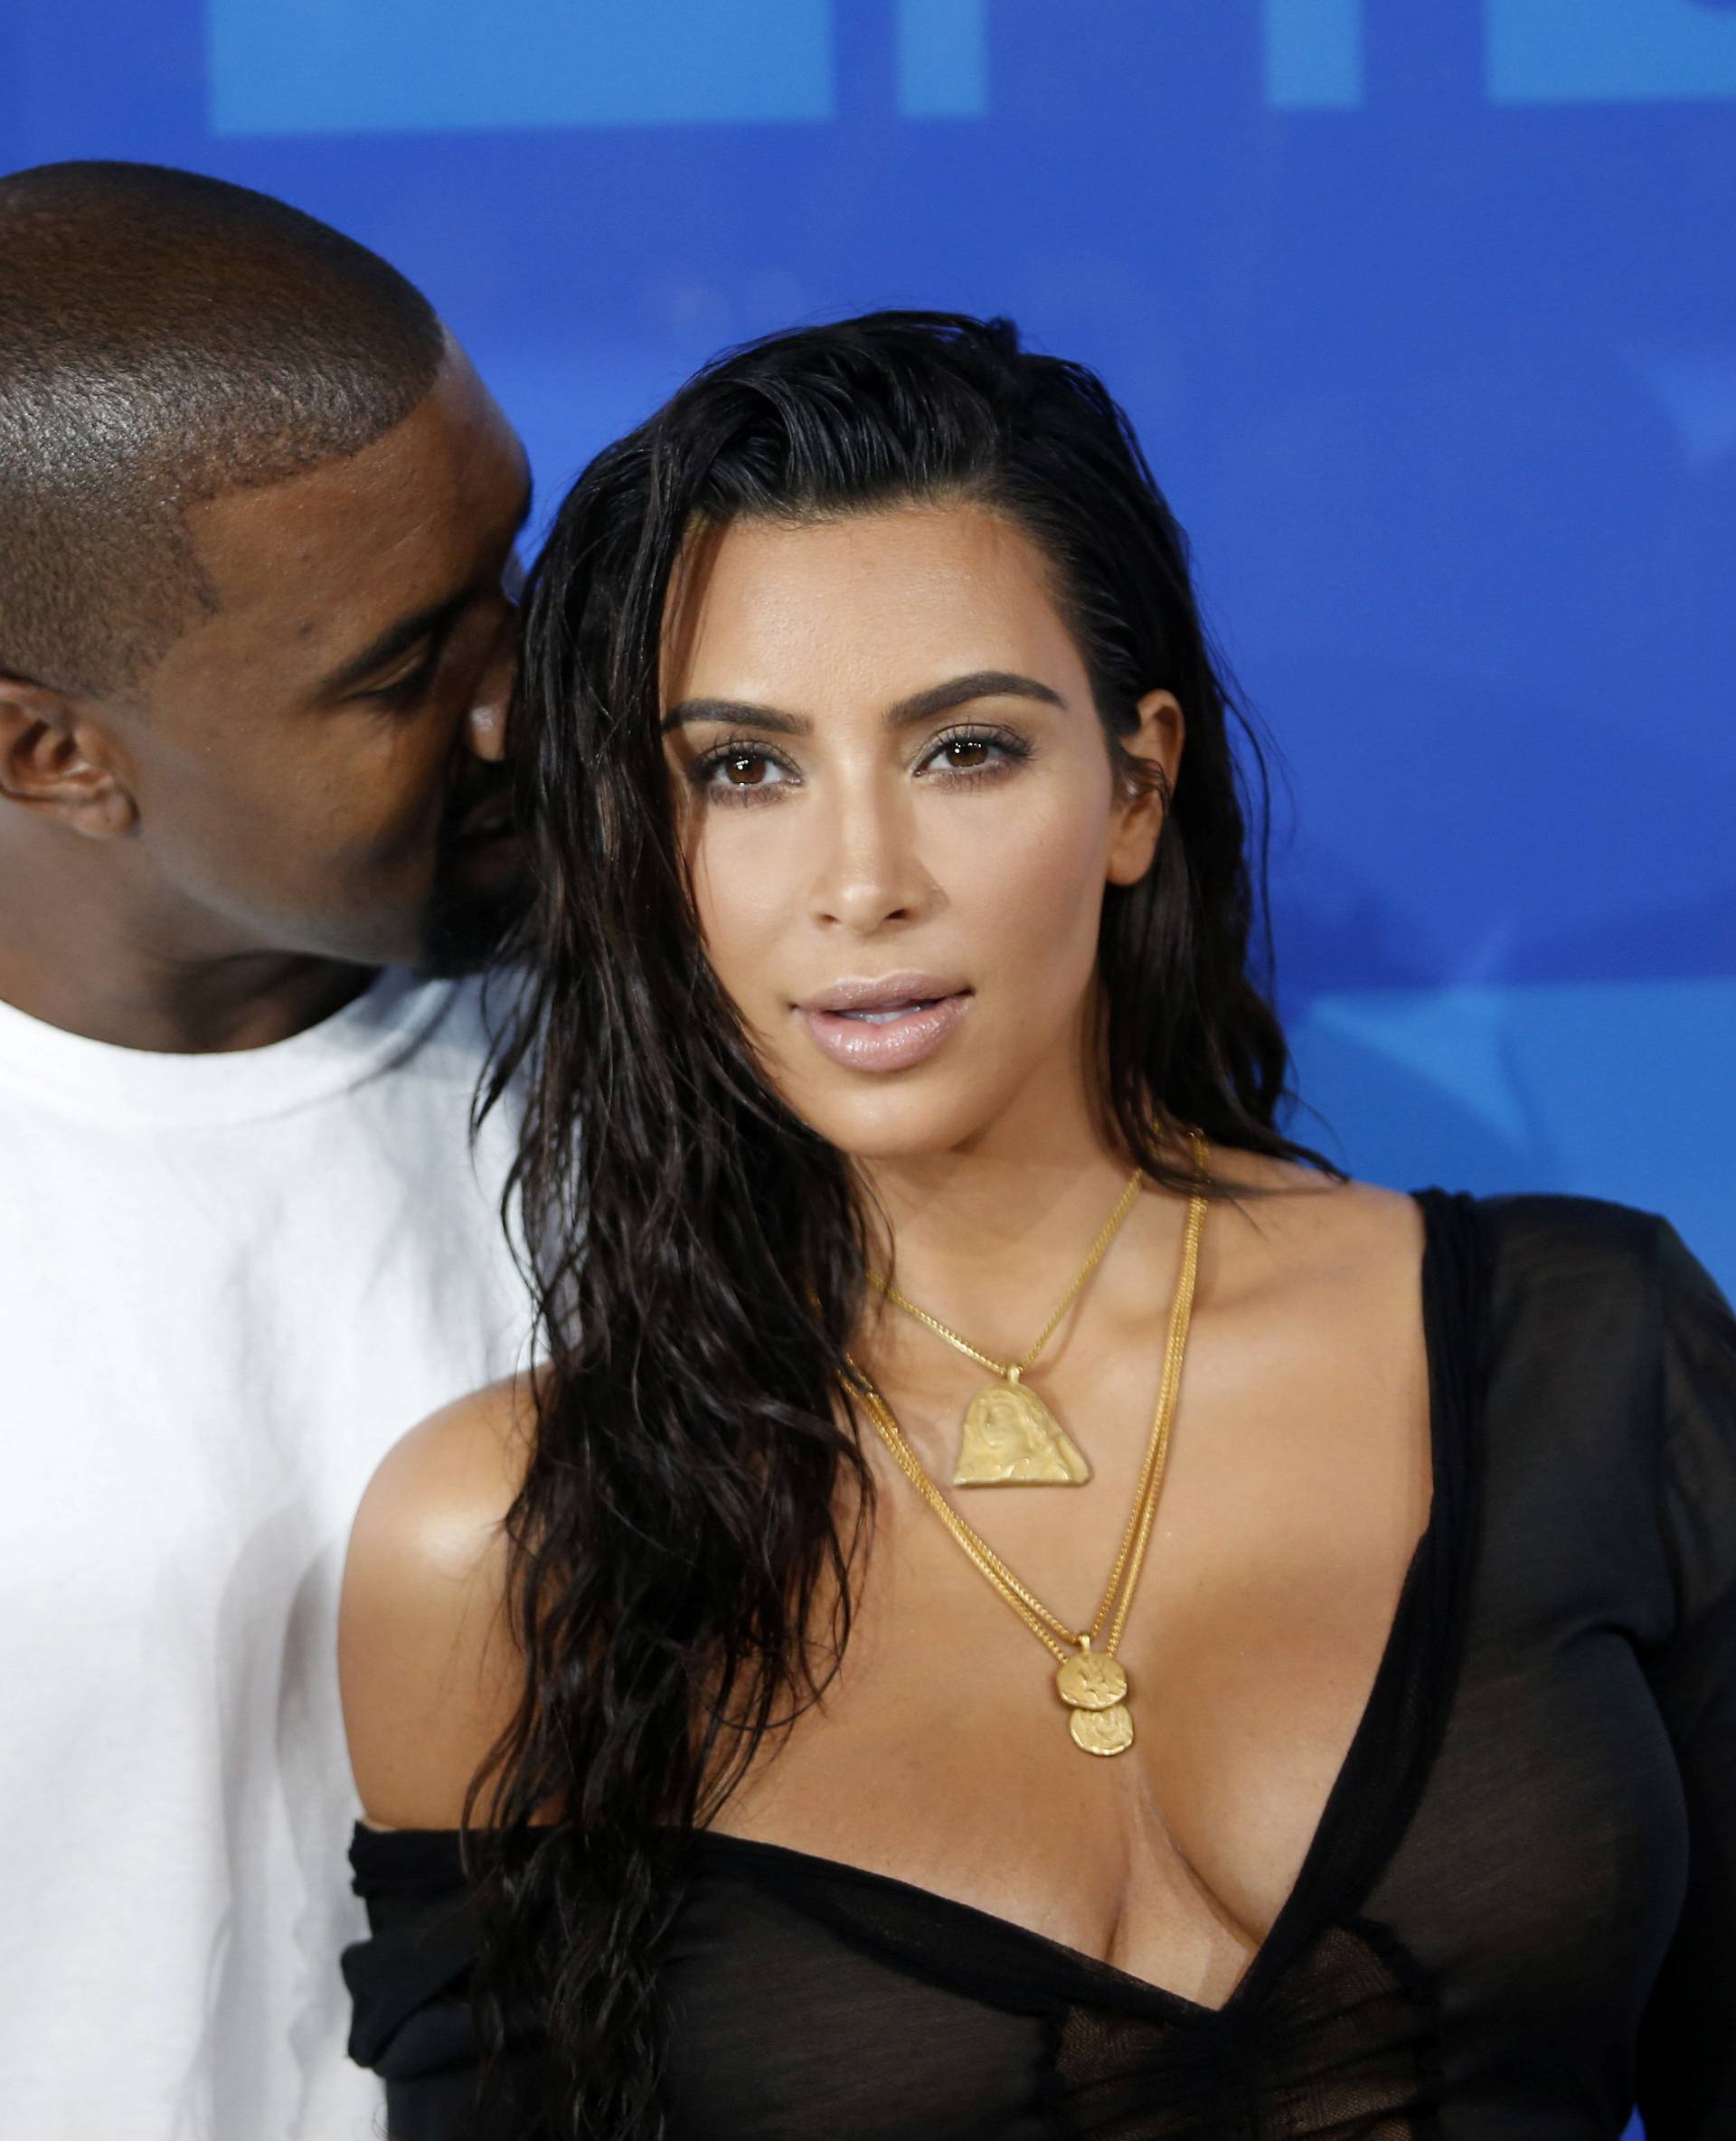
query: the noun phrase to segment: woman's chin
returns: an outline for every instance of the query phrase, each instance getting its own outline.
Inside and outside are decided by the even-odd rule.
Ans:
[[[996,1111],[986,1107],[981,1091],[967,1094],[905,1089],[902,1093],[882,1090],[873,1095],[819,1098],[811,1094],[796,1108],[811,1128],[850,1159],[866,1165],[890,1165],[941,1156],[973,1144],[990,1127]]]

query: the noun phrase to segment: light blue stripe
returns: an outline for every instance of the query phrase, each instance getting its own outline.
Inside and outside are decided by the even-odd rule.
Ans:
[[[1329,1124],[1335,1153],[1367,1178],[1409,1188],[1430,1181],[1481,1192],[1533,1189],[1603,1196],[1665,1213],[1731,1293],[1736,1293],[1736,1134],[1731,1064],[1736,1061],[1736,979],[1348,992],[1316,999],[1293,1029],[1301,1095]],[[1297,1134],[1314,1143],[1326,1134],[1304,1113]]]
[[[1265,36],[1265,90],[1268,102],[1277,108],[1350,108],[1362,105],[1365,95],[1365,63],[1362,0],[1264,0]]]
[[[1546,103],[1736,98],[1736,14],[1694,0],[1486,0],[1488,88],[1493,101],[1507,103]]]
[[[830,118],[835,107],[832,0],[525,0],[494,7],[475,0],[207,0],[212,127],[221,135],[262,135],[458,128],[816,121]]]
[[[900,112],[909,118],[976,118],[987,113],[989,99],[987,0],[898,0],[896,12],[897,91]]]

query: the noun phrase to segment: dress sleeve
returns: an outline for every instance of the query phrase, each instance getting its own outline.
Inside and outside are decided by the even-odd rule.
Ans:
[[[1652,1684],[1675,1749],[1682,1782],[1689,1836],[1687,1886],[1677,1929],[1646,2011],[1638,2042],[1637,2094],[1648,2141],[1729,2141],[1736,2133],[1736,1318],[1712,1282],[1669,1228],[1662,1226],[1659,1269],[1661,1462],[1658,1501],[1676,1608],[1673,1634],[1648,1662]]]
[[[485,2120],[478,2122],[484,2064],[471,2012],[469,1987],[477,1950],[478,1912],[463,1869],[458,1835],[450,1832],[375,1832],[357,1827],[350,1851],[355,1888],[367,1908],[371,1937],[345,1950],[341,1962],[352,2001],[351,2058],[383,2078],[390,2141],[509,2141],[528,2128],[533,2062],[527,2044],[511,2042],[501,2071],[491,2078]]]

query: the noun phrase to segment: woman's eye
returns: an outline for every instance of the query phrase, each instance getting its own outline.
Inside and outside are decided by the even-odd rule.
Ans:
[[[939,737],[929,749],[919,769],[924,772],[965,776],[999,772],[1029,755],[1028,747],[1015,735],[967,731]]]
[[[788,769],[763,750],[747,748],[732,748],[710,757],[700,769],[702,785],[711,792],[746,796],[788,783]]]
[[[993,747],[986,739],[967,737],[951,740],[942,746],[939,755],[951,770],[973,770],[986,763]]]

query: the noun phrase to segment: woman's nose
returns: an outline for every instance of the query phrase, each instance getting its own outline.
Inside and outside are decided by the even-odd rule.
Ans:
[[[864,936],[890,923],[918,919],[932,901],[935,888],[917,853],[909,804],[895,797],[874,793],[840,797],[823,828],[826,849],[814,886],[814,912],[820,921]]]

